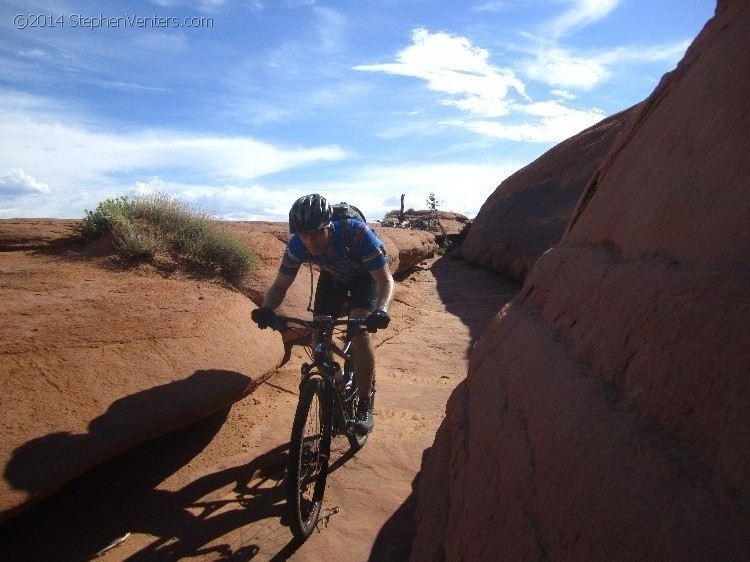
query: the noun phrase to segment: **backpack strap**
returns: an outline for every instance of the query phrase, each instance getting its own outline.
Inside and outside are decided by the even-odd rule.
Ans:
[[[361,261],[355,255],[353,250],[354,244],[353,234],[352,229],[352,218],[346,218],[341,221],[343,230],[342,232],[343,242],[346,252],[347,257],[352,261]]]
[[[309,312],[314,312],[313,307],[313,297],[314,289],[313,284],[314,286],[313,279],[313,269],[312,262],[307,262],[309,263],[310,277],[310,296],[308,305],[307,310]]]

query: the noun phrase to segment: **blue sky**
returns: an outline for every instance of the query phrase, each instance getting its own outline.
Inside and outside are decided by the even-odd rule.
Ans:
[[[243,220],[285,220],[291,201],[306,193],[320,192],[333,201],[346,200],[359,205],[371,221],[397,206],[403,192],[407,207],[424,208],[427,195],[434,191],[446,209],[473,216],[498,184],[560,141],[648,96],[665,72],[671,71],[716,9],[713,0],[251,0],[178,0],[73,2],[4,0],[0,6],[0,218],[23,217],[79,218],[106,197],[155,191],[170,193],[221,218]]]

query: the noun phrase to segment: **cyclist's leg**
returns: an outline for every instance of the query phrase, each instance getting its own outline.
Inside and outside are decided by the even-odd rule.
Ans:
[[[360,398],[370,398],[375,369],[374,351],[369,333],[364,329],[352,337],[352,344],[354,359],[354,364]],[[349,301],[351,308],[349,316],[354,319],[364,319],[373,311],[377,302],[378,294],[377,284],[367,271],[350,285],[351,294]]]
[[[331,273],[327,271],[322,271],[319,276],[317,284],[313,309],[314,318],[322,316],[331,316],[336,318],[344,303],[346,296],[346,291],[344,286],[336,281]],[[313,349],[317,342],[313,340]]]

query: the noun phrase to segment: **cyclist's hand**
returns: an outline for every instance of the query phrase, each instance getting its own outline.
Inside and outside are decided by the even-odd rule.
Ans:
[[[367,331],[373,333],[380,329],[386,329],[391,319],[387,312],[379,309],[368,315],[365,320],[365,324]]]
[[[276,315],[270,307],[263,306],[256,309],[251,312],[251,318],[261,329],[265,329],[273,324],[276,319]]]

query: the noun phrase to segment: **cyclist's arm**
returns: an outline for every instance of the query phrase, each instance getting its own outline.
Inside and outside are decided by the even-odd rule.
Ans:
[[[395,284],[388,264],[386,263],[383,267],[373,270],[370,272],[377,284],[378,288],[378,298],[376,308],[387,312],[394,297],[395,291]]]
[[[267,291],[264,297],[263,306],[275,309],[282,303],[288,290],[295,278],[294,276],[283,273],[279,271],[274,281]]]

